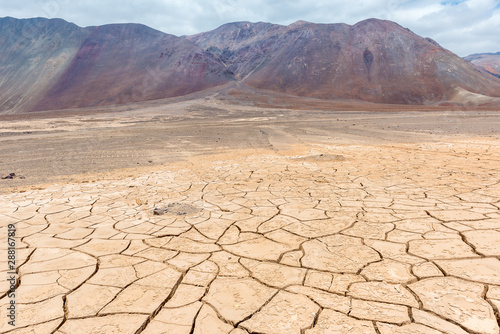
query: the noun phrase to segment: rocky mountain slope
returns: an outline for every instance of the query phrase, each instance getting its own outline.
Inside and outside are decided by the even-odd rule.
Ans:
[[[422,38],[393,22],[371,19],[352,26],[344,24],[316,24],[302,21],[286,26],[264,23],[239,22],[226,24],[214,30],[192,36],[177,37],[137,24],[118,24],[83,28],[59,19],[26,19],[0,18],[0,112],[7,113],[116,105],[183,95],[235,81],[245,86],[276,92],[326,99],[349,99],[380,103],[435,104],[452,100],[458,91],[472,93],[486,98],[500,96],[500,80],[428,39]]]
[[[50,110],[120,104],[182,95],[221,84],[232,80],[232,75],[218,59],[186,39],[166,34],[138,24],[121,24],[82,28],[61,20],[34,19],[22,20],[5,18],[0,20],[0,91],[0,110],[23,111]]]
[[[30,110],[46,92],[51,83],[55,83],[70,63],[88,34],[85,30],[62,20],[50,20],[42,19],[20,20],[9,18],[2,18],[0,22],[0,82],[0,111],[11,110]]]
[[[465,59],[471,62],[471,63],[500,78],[500,52],[495,53],[487,53],[475,54],[468,56],[463,59]]]
[[[218,56],[241,81],[253,87],[299,95],[329,99],[344,98],[386,103],[423,104],[443,102],[452,97],[458,87],[467,91],[490,96],[500,96],[500,82],[431,40],[419,36],[393,22],[371,19],[352,26],[344,24],[316,24],[300,21],[288,26],[243,22],[226,24],[213,31],[186,37],[192,41]]]

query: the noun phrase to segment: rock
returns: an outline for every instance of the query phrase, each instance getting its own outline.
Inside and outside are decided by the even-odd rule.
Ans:
[[[2,174],[1,179],[13,179],[17,178],[21,179],[25,179],[25,177],[20,175],[16,175],[15,173],[4,173],[6,174]]]
[[[168,214],[180,216],[197,213],[202,211],[203,210],[192,205],[184,203],[171,203],[167,205],[168,206],[153,209],[153,214],[156,215],[161,215]]]

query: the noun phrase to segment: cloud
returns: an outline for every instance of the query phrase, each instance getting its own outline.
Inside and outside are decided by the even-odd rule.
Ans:
[[[262,21],[280,24],[289,24],[299,20],[303,20],[320,23],[345,23],[352,24],[371,17],[393,20],[420,35],[433,38],[443,46],[462,56],[478,52],[500,51],[500,4],[500,0],[349,0],[317,0],[313,2],[304,0],[287,1],[281,0],[215,0],[211,1],[199,0],[130,0],[126,1],[110,0],[19,0],[2,3],[0,16],[11,16],[19,18],[34,17],[59,17],[82,26],[129,22],[145,24],[153,28],[176,35],[192,34],[213,29],[227,22],[242,21]]]
[[[463,56],[474,53],[500,50],[500,41],[492,36],[500,34],[499,6],[500,1],[490,0],[466,0],[464,1],[451,1],[441,2],[429,1],[419,4],[418,8],[414,8],[412,3],[395,9],[393,19],[412,29],[417,34],[433,38],[443,46]]]

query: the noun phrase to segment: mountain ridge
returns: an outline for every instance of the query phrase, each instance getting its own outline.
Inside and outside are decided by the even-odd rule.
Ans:
[[[82,28],[62,20],[35,19],[19,20],[0,19],[0,35],[9,28],[11,33],[10,39],[0,37],[0,47],[13,50],[10,55],[7,51],[0,59],[0,77],[7,78],[0,85],[0,110],[31,111],[62,109],[119,104],[177,96],[219,85],[228,81],[225,67],[210,54],[185,39],[156,30],[140,24],[114,24]],[[50,29],[54,24],[58,26],[59,31],[71,30],[72,34],[67,38]],[[17,25],[25,25],[24,29],[16,29]],[[14,54],[20,54],[21,58]]]
[[[462,59],[429,38],[425,39],[394,22],[375,19],[368,19],[351,26],[343,23],[319,24],[299,20],[287,26],[263,22],[235,22],[225,24],[211,31],[189,36],[170,35],[141,24],[114,24],[81,28],[61,19],[16,19],[8,17],[0,19],[0,63],[0,112],[8,113],[117,105],[184,95],[236,81],[255,88],[300,96],[327,99],[350,99],[377,103],[436,104],[445,102],[453,98],[457,88],[483,96],[500,97],[500,80]]]
[[[463,58],[470,62],[476,66],[497,77],[500,78],[500,51],[495,53],[478,53],[470,55]]]
[[[223,62],[227,62],[237,78],[253,87],[310,97],[356,99],[379,103],[423,104],[444,102],[453,95],[456,87],[480,94],[499,96],[500,90],[497,82],[429,38],[425,39],[394,22],[375,19],[368,19],[351,26],[346,24],[317,24],[306,22],[295,23],[288,26],[246,22],[227,24],[208,32],[187,37],[199,45],[219,56]]]

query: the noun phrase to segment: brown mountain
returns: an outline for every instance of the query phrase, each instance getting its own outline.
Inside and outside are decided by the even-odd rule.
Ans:
[[[469,61],[473,64],[481,68],[495,76],[500,78],[500,52],[495,53],[486,53],[474,54],[463,58]]]
[[[190,40],[218,56],[242,83],[258,88],[305,96],[330,99],[343,98],[385,103],[425,104],[444,102],[451,98],[460,90],[490,96],[500,96],[500,81],[440,46],[432,40],[422,38],[393,22],[371,19],[351,26],[344,24],[316,24],[300,21],[288,26],[243,22],[227,24],[212,31],[186,37]]]
[[[352,26],[344,24],[316,24],[300,21],[288,26],[265,23],[238,22],[224,25],[212,31],[185,37],[177,37],[137,24],[119,24],[82,28],[62,20],[0,18],[0,112],[7,113],[114,105],[183,95],[235,81],[240,85],[275,92],[326,99],[348,99],[382,103],[433,104],[449,101],[458,103],[489,102],[490,97],[500,97],[500,80],[439,46],[435,41],[422,38],[393,22],[370,19]]]
[[[62,20],[35,19],[21,20],[5,18],[0,20],[0,87],[0,110],[25,111],[48,110],[120,104],[182,95],[222,84],[232,80],[232,75],[218,59],[188,40],[154,30],[143,25],[133,24],[119,24],[85,28],[81,28]]]

